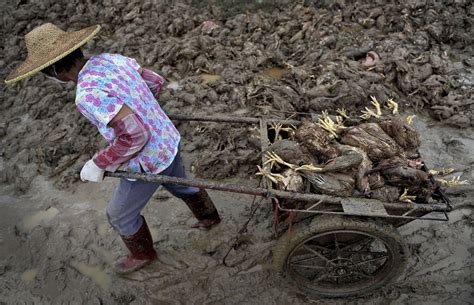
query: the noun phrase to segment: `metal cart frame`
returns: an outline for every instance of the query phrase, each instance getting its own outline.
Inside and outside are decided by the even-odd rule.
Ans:
[[[129,178],[153,182],[175,184],[215,190],[259,196],[272,199],[276,213],[286,213],[290,228],[294,214],[307,215],[302,218],[307,218],[319,215],[318,219],[347,219],[356,223],[335,227],[328,231],[327,227],[332,228],[330,223],[323,230],[319,224],[312,225],[315,230],[296,234],[296,243],[292,243],[292,236],[284,236],[277,252],[281,272],[289,274],[291,279],[309,294],[328,297],[342,297],[358,295],[372,292],[381,286],[394,281],[403,270],[407,254],[406,246],[401,244],[398,250],[394,250],[401,242],[395,235],[391,236],[381,232],[387,228],[379,229],[382,235],[372,234],[363,227],[365,222],[373,226],[374,222],[381,226],[389,225],[391,231],[414,220],[448,221],[448,212],[452,210],[450,202],[441,189],[437,189],[432,200],[428,204],[393,202],[383,202],[375,199],[338,197],[321,194],[301,193],[278,190],[273,188],[271,181],[264,179],[262,187],[251,187],[233,184],[214,182],[202,179],[185,179],[161,175],[120,172],[105,172],[108,177]],[[277,122],[286,125],[298,126],[302,122],[295,120],[288,120],[242,117],[170,115],[171,120],[186,121],[231,123],[246,124],[257,124],[260,129],[262,160],[262,166],[269,171],[265,154],[270,144],[268,136],[269,124]],[[392,268],[383,267],[370,281],[363,278],[371,275],[360,272],[354,265],[362,263],[347,259],[356,255],[347,241],[345,247],[340,247],[341,242],[336,239],[341,237],[362,243],[366,240],[382,244],[388,249],[383,257],[379,252],[370,252],[372,258],[363,262],[372,262],[386,258],[387,262],[392,260]],[[338,279],[333,285],[321,284],[315,285],[309,277],[309,270],[320,268],[324,273],[318,272],[320,278],[322,274],[329,274],[328,277]],[[321,258],[322,262],[312,266],[304,265],[307,270],[299,271],[303,265],[292,262],[295,257],[302,257],[298,261],[315,261]],[[335,237],[330,245],[322,246],[313,240],[315,235],[321,240],[327,239],[328,233]],[[298,208],[289,208],[280,203],[283,201],[304,203]],[[356,280],[348,283],[341,280],[348,274],[354,274]],[[356,285],[358,277],[367,282],[365,285]],[[343,254],[340,249],[351,250],[350,254]],[[327,255],[334,258],[330,261],[323,253]],[[435,218],[432,214],[438,214]],[[426,166],[422,168],[427,171]]]

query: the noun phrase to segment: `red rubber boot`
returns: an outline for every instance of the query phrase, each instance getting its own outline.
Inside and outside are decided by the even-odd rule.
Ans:
[[[130,255],[126,257],[119,259],[115,264],[115,272],[121,274],[129,273],[139,269],[149,264],[153,261],[157,259],[157,254],[153,247],[153,243],[150,231],[144,218],[143,219],[143,223],[140,229],[134,235],[128,236],[121,236],[122,239],[125,245],[130,251]]]
[[[218,224],[221,220],[216,208],[212,200],[209,196],[206,190],[202,189],[199,192],[188,197],[182,199],[187,205],[194,215],[198,220],[197,224],[192,225],[192,228],[207,229],[211,228],[213,226]]]

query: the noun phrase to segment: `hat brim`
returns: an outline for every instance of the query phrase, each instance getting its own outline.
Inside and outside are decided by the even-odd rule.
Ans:
[[[5,84],[11,84],[26,78],[35,74],[65,57],[86,43],[96,35],[100,30],[100,25],[96,25],[74,32],[69,32],[64,36],[65,40],[61,42],[61,46],[56,47],[54,54],[41,60],[32,60],[28,58],[11,72],[5,80]]]

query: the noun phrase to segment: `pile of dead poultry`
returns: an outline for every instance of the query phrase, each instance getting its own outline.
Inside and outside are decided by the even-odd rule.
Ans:
[[[419,153],[420,138],[412,124],[414,116],[401,117],[398,112],[398,104],[392,100],[388,100],[382,106],[375,97],[371,97],[372,108],[366,107],[358,118],[350,118],[344,109],[337,109],[334,115],[324,112],[315,120],[304,120],[299,126],[285,125],[280,123],[271,125],[273,130],[271,144],[265,154],[265,161],[258,174],[267,177],[277,189],[303,193],[316,193],[344,197],[364,197],[377,199],[387,202],[403,201],[408,202],[427,203],[436,188],[443,184],[448,185],[467,184],[456,176],[448,180],[439,178],[451,173],[455,169],[427,170]]]

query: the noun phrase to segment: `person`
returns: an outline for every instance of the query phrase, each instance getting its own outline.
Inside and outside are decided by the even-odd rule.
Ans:
[[[164,79],[152,71],[142,67],[133,59],[117,54],[101,54],[85,58],[80,48],[100,31],[100,25],[93,26],[74,32],[66,32],[51,23],[46,23],[34,29],[25,36],[27,51],[27,59],[10,73],[5,82],[10,84],[30,76],[40,71],[48,78],[61,82],[74,82],[76,86],[76,108],[96,127],[109,144],[106,148],[98,152],[83,166],[80,175],[82,181],[98,182],[103,180],[105,171],[123,170],[187,178],[180,154],[180,134],[158,103],[156,98],[164,83]],[[131,254],[116,261],[115,270],[119,273],[126,273],[139,269],[157,258],[149,228],[141,212],[160,184],[136,180],[121,179],[106,209],[108,221],[121,237]],[[210,197],[204,189],[170,184],[163,184],[168,191],[185,202],[198,221],[193,227],[207,229],[219,223],[221,218]]]

